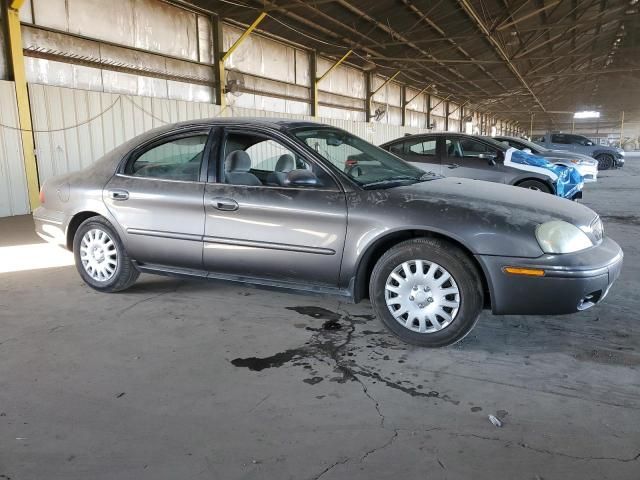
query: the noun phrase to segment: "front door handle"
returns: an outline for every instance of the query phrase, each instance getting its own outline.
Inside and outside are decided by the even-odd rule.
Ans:
[[[457,164],[453,163],[451,164],[447,164],[447,168],[452,169],[457,168],[460,166]]]
[[[211,200],[211,205],[215,208],[222,211],[236,211],[239,207],[238,203],[234,200],[229,198],[220,197],[216,197]]]
[[[109,190],[109,197],[114,200],[121,201],[129,199],[129,192],[125,190],[121,190],[119,189],[117,190]]]

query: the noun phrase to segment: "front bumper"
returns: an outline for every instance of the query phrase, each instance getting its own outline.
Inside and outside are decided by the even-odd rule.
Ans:
[[[598,173],[597,164],[593,166],[587,165],[576,165],[575,167],[582,176],[585,183],[592,182],[596,182]]]
[[[553,315],[574,313],[589,308],[604,299],[612,285],[618,277],[622,267],[623,253],[618,244],[606,237],[599,245],[580,252],[558,255],[546,254],[538,258],[503,257],[482,255],[476,256],[486,275],[489,286],[493,314]],[[515,275],[503,272],[503,267],[516,266],[544,270],[545,274],[539,277]]]
[[[624,166],[625,162],[625,158],[626,157],[618,155],[615,160],[616,166],[617,168],[621,168]]]

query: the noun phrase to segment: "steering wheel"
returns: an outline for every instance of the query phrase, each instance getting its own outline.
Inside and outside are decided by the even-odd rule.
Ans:
[[[348,166],[346,170],[345,171],[346,174],[353,177],[358,177],[363,175],[364,173],[362,167],[356,164],[357,165]]]

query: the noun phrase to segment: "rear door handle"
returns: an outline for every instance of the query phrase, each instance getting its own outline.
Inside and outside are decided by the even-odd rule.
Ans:
[[[459,165],[454,163],[452,164],[447,164],[447,168],[451,169],[458,168],[459,166]]]
[[[121,201],[129,199],[129,192],[125,190],[110,190],[109,193],[109,197],[114,200]]]
[[[236,211],[239,207],[238,203],[234,200],[229,198],[220,197],[216,197],[211,200],[212,206],[217,209],[223,211]]]

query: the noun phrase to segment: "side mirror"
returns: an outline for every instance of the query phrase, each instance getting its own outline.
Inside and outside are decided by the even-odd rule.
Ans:
[[[307,187],[310,186],[321,186],[322,184],[318,178],[312,171],[304,169],[297,169],[295,170],[291,170],[287,175],[284,181],[284,185],[287,186]]]
[[[492,154],[486,153],[479,153],[478,158],[482,159],[486,159],[489,165],[491,166],[495,166],[496,164],[496,156]]]

